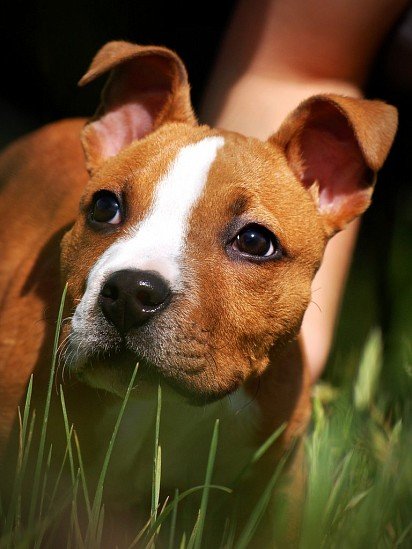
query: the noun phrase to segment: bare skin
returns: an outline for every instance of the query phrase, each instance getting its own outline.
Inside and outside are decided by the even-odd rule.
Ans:
[[[242,0],[234,13],[204,98],[201,120],[216,126],[264,139],[274,132],[286,115],[307,97],[320,93],[334,93],[356,97],[362,97],[362,89],[372,62],[383,40],[407,4],[407,0],[333,0],[326,3],[322,0]],[[360,222],[356,220],[330,241],[327,247],[322,266],[315,277],[312,288],[312,301],[305,315],[301,331],[304,350],[313,382],[320,376],[326,364]]]

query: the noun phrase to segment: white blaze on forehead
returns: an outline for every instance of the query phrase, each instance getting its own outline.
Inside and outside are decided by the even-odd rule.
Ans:
[[[125,269],[136,269],[157,271],[168,281],[173,289],[179,289],[181,280],[180,258],[184,249],[190,215],[192,210],[200,198],[208,178],[209,171],[216,157],[218,149],[224,145],[224,138],[215,136],[206,138],[194,144],[186,146],[180,150],[165,175],[156,186],[152,205],[146,217],[135,227],[131,230],[129,235],[121,238],[107,249],[94,266],[89,275],[85,294],[77,309],[76,314],[85,313],[99,293],[103,281],[114,272]]]
[[[152,206],[147,216],[137,228],[134,237],[127,242],[128,250],[133,253],[139,264],[137,268],[157,271],[173,285],[178,285],[180,270],[177,260],[183,251],[191,211],[200,198],[206,183],[211,166],[215,159],[218,149],[223,146],[225,140],[221,137],[208,137],[197,143],[184,147],[179,153],[165,176],[159,183],[156,189]]]

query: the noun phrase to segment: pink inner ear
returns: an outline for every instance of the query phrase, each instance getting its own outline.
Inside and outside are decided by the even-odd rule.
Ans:
[[[89,131],[92,130],[94,135],[94,139],[99,145],[99,154],[102,160],[116,155],[135,140],[140,139],[151,132],[154,126],[156,114],[168,98],[164,90],[157,90],[159,91],[141,92],[138,98],[129,98],[134,102],[128,102],[118,105],[120,106],[113,105],[107,113],[97,120],[89,124]]]
[[[348,201],[355,200],[359,192],[363,195],[366,187],[371,184],[371,173],[366,164],[364,158],[352,129],[343,115],[335,111],[334,116],[326,119],[321,115],[305,127],[299,137],[301,160],[301,180],[306,187],[310,187],[313,183],[317,182],[319,186],[319,201],[318,206],[321,211],[338,210],[344,203],[348,206]]]
[[[150,132],[153,124],[152,118],[150,114],[142,105],[136,104],[124,105],[110,112],[97,121],[90,124],[93,128],[96,137],[100,145],[100,151],[101,157],[105,159],[114,156],[135,139],[139,139]]]

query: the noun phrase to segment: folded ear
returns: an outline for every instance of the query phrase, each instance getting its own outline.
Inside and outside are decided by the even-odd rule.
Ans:
[[[328,236],[340,230],[351,220],[362,213],[369,205],[377,173],[386,158],[395,135],[397,126],[397,112],[395,108],[382,102],[357,99],[332,95],[320,95],[309,98],[287,117],[277,133],[271,137],[270,141],[281,145],[285,152],[289,165],[302,184],[311,194],[323,219]]]
[[[110,75],[102,94],[101,103],[95,116],[85,127],[82,136],[82,142],[85,152],[88,171],[93,172],[104,160],[117,154],[134,140],[139,139],[154,130],[167,121],[185,122],[191,124],[196,124],[190,100],[190,92],[186,70],[182,61],[174,52],[166,48],[151,46],[140,46],[120,41],[107,43],[95,56],[88,71],[78,83],[82,86],[92,81],[110,70]]]

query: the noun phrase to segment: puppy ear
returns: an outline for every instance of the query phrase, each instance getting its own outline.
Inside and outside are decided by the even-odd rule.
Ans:
[[[369,206],[377,171],[382,167],[393,141],[397,126],[397,112],[395,108],[380,101],[371,101],[333,95],[320,95],[309,98],[290,114],[270,141],[281,145],[291,168],[304,187],[310,192],[322,217],[326,231],[329,236],[344,228],[346,224],[359,215]]]
[[[93,172],[104,160],[117,154],[134,140],[142,138],[166,122],[184,122],[190,124],[196,124],[190,100],[190,92],[186,70],[182,61],[176,54],[167,48],[151,46],[140,46],[116,40],[105,45],[95,56],[88,71],[79,82],[80,87],[87,84],[106,72],[111,71],[106,85],[102,93],[101,103],[94,118],[85,126],[82,135],[82,142],[85,153],[88,171]]]

